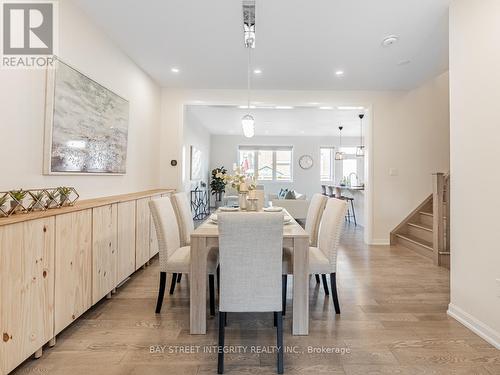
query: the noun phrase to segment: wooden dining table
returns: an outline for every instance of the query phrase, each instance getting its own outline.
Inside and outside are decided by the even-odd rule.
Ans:
[[[210,249],[219,246],[219,235],[218,226],[208,217],[191,235],[190,293],[190,334],[206,334],[207,313],[206,309],[207,299],[207,256]],[[293,258],[293,318],[292,331],[293,335],[308,335],[309,327],[309,235],[292,217],[291,222],[283,226],[283,246],[292,250]],[[242,211],[249,215],[255,212]],[[284,210],[284,214],[289,214]]]

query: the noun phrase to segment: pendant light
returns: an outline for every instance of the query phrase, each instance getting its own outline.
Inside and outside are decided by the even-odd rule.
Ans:
[[[255,120],[253,116],[248,113],[243,116],[241,121],[242,125],[243,132],[245,137],[250,138],[254,137],[255,131]],[[247,45],[248,53],[247,78],[247,109],[250,109],[250,83],[251,77],[250,79],[251,62],[250,57],[251,51],[251,47]]]
[[[250,110],[250,99],[251,77],[251,51],[255,46],[255,1],[243,1],[243,21],[245,45],[248,51],[247,72],[247,110]],[[248,113],[242,117],[241,122],[244,136],[251,139],[255,134],[255,118],[250,114]]]
[[[359,114],[360,122],[360,145],[357,147],[356,152],[356,156],[359,157],[364,157],[365,155],[365,150],[363,134],[363,123],[364,113],[360,113],[362,114]]]
[[[344,154],[345,153],[341,152],[342,144],[342,132],[343,126],[339,126],[338,128],[339,128],[340,139],[339,144],[339,152],[338,150],[335,154],[335,160],[343,160],[344,158]]]

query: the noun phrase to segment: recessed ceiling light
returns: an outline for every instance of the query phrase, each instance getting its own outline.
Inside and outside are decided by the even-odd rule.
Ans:
[[[402,66],[407,65],[411,63],[411,60],[407,60],[409,59],[405,60],[402,60],[397,63],[398,66]]]
[[[324,110],[331,110],[334,108],[330,106],[321,106],[323,107],[319,107],[319,109]]]
[[[248,106],[246,105],[241,105],[239,106],[238,107],[238,108],[243,109],[254,109],[257,108],[253,105]]]
[[[382,42],[382,46],[384,47],[388,47],[398,42],[399,38],[398,36],[394,35],[390,35],[386,37],[385,37]]]
[[[255,69],[254,72],[254,74],[261,74],[262,72],[262,70],[260,69]]]
[[[295,107],[291,106],[276,106],[273,108],[278,109],[292,109]]]
[[[344,76],[344,71],[340,70],[337,70],[335,73],[335,74],[337,77],[341,77]]]
[[[179,73],[180,71],[180,69],[176,67],[172,67],[171,70],[172,73]]]

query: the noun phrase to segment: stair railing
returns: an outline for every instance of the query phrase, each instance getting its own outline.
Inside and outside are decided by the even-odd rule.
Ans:
[[[442,266],[443,255],[450,255],[450,198],[450,183],[449,185],[450,178],[449,174],[437,173],[433,175],[433,245],[434,263],[439,266]]]

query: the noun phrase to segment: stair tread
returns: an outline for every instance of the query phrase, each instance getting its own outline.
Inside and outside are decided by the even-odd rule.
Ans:
[[[421,239],[415,236],[408,234],[396,234],[396,236],[400,238],[405,239],[428,249],[429,250],[433,251],[433,244],[427,241]]]
[[[415,223],[409,222],[408,225],[411,226],[425,230],[433,232],[432,231],[433,229],[431,225],[427,225],[422,223]]]

